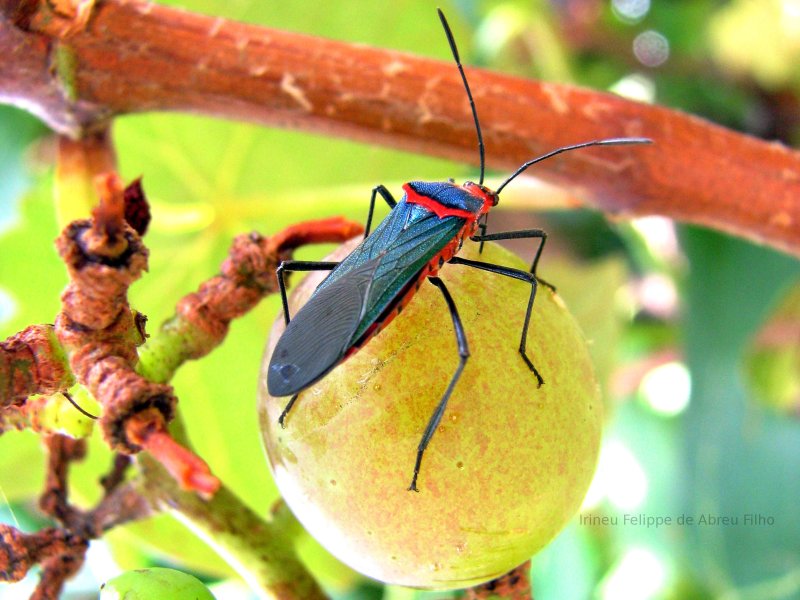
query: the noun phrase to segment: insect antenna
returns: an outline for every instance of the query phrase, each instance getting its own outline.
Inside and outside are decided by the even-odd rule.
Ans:
[[[505,186],[531,166],[559,154],[569,151],[592,146],[647,144],[652,143],[652,139],[646,138],[629,137],[631,138],[611,138],[580,143],[559,148],[524,163],[495,190],[498,195]]]
[[[446,35],[465,88],[469,101],[476,129],[478,141],[478,147],[480,159],[480,173],[479,184],[482,185],[484,181],[485,165],[485,154],[483,138],[476,108],[475,104],[460,58],[454,38],[448,23],[441,9],[437,9],[438,13]]]
[[[62,395],[68,400],[70,404],[82,414],[87,417],[94,420],[98,419],[98,417],[90,413],[81,407],[72,397],[70,393],[66,392],[62,392]]]

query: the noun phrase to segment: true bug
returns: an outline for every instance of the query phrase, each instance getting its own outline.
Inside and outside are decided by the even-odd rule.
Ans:
[[[410,300],[425,278],[437,287],[443,295],[451,316],[458,346],[459,364],[422,434],[409,490],[417,491],[417,481],[424,452],[442,418],[449,398],[469,358],[468,344],[455,303],[443,281],[436,275],[444,263],[463,265],[518,279],[529,284],[531,289],[522,329],[519,353],[541,386],[543,379],[526,353],[526,338],[538,282],[536,270],[547,236],[543,230],[536,229],[486,234],[486,222],[490,209],[497,204],[501,190],[531,165],[563,152],[590,146],[650,143],[647,138],[616,138],[591,141],[560,148],[524,163],[493,192],[483,185],[485,167],[484,146],[476,108],[452,33],[441,9],[439,16],[467,94],[476,128],[480,161],[479,183],[467,182],[460,186],[452,182],[410,182],[403,186],[404,194],[399,203],[383,185],[376,186],[372,192],[363,241],[341,262],[284,261],[277,269],[286,327],[273,352],[268,371],[268,391],[273,396],[292,396],[279,418],[281,427],[301,391],[319,380],[366,343],[392,320]],[[484,262],[455,257],[465,238],[480,242],[509,239],[531,238],[539,241],[529,272]],[[290,320],[284,277],[286,271],[331,270],[307,302]],[[392,210],[370,236],[370,229],[376,199],[379,194]]]

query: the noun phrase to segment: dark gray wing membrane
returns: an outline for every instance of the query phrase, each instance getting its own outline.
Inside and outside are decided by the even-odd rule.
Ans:
[[[380,256],[350,271],[347,277],[338,279],[313,295],[290,322],[278,342],[271,358],[267,381],[269,393],[273,396],[287,396],[295,394],[320,379],[339,363],[350,346],[350,341],[362,320],[375,272],[380,263]]]
[[[268,377],[268,390],[273,397],[293,395],[322,378],[343,359],[347,351],[402,295],[407,285],[417,277],[424,266],[454,238],[466,221],[457,217],[439,218],[427,209],[401,201],[366,240],[341,262],[319,286],[308,302],[294,317],[280,339],[272,356]]]
[[[417,278],[422,268],[455,237],[466,221],[458,217],[440,218],[423,206],[408,204],[403,200],[398,204],[367,239],[354,249],[318,288],[318,293],[365,262],[380,256],[380,262],[376,269],[366,304],[366,312],[349,345],[356,343],[369,328],[401,297],[407,284]]]

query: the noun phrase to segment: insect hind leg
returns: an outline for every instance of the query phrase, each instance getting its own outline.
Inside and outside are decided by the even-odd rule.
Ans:
[[[408,490],[418,492],[417,481],[424,453],[443,416],[449,399],[456,384],[460,377],[470,355],[466,336],[455,304],[443,281],[436,276],[427,278],[431,283],[441,290],[448,307],[453,323],[458,347],[459,359],[459,364],[442,398],[431,416],[420,441],[418,447],[412,480]]]
[[[459,264],[524,281],[530,284],[531,289],[522,330],[519,348],[519,352],[523,360],[536,378],[539,387],[544,383],[544,379],[536,368],[527,354],[526,347],[527,335],[530,323],[533,305],[537,290],[539,281],[533,273],[513,268],[480,261],[476,261],[459,257],[453,257],[449,262],[452,264]]]
[[[278,280],[285,322],[287,326],[290,321],[287,293],[285,279],[285,272],[304,272],[313,271],[332,270],[340,263],[336,262],[310,261],[303,261],[287,260],[281,262],[277,268],[276,273]]]

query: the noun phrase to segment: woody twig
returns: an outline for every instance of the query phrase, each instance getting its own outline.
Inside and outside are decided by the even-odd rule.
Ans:
[[[30,328],[0,344],[2,417],[7,425],[32,425],[25,411],[34,404],[25,398],[31,393],[63,392],[77,380],[93,393],[102,406],[100,424],[107,442],[118,452],[112,470],[101,482],[106,492],[103,501],[89,513],[70,505],[67,485],[69,464],[84,457],[85,443],[62,435],[45,434],[49,454],[47,480],[39,506],[60,525],[27,535],[9,526],[0,530],[0,572],[6,581],[18,581],[35,563],[42,566],[42,577],[35,598],[56,598],[65,581],[81,567],[87,544],[112,526],[162,510],[178,510],[200,530],[214,530],[214,537],[256,588],[273,590],[280,598],[323,598],[321,591],[285,542],[287,524],[264,522],[223,486],[212,501],[201,500],[196,492],[208,497],[220,487],[202,460],[175,440],[165,426],[174,415],[176,399],[167,382],[181,362],[206,355],[223,340],[231,320],[250,310],[266,295],[278,290],[275,268],[298,247],[309,243],[340,242],[363,232],[361,225],[338,218],[296,224],[268,238],[255,233],[237,237],[220,273],[180,302],[175,315],[145,348],[137,348],[145,339],[144,318],[127,305],[127,288],[146,269],[147,251],[140,239],[149,219],[146,202],[138,181],[126,188],[114,174],[97,178],[101,201],[90,219],[71,222],[56,244],[69,269],[70,283],[62,295],[62,308],[55,325]],[[140,475],[127,484],[124,475],[131,455],[145,449],[150,456],[142,457]],[[174,431],[183,440],[181,426]]]
[[[34,111],[56,131],[74,138],[103,128],[114,115],[152,110],[191,112],[320,132],[475,163],[474,133],[460,78],[451,63],[390,51],[317,38],[191,13],[138,0],[62,1],[76,9],[56,12],[46,0],[1,0],[0,5],[0,51],[17,59],[0,62],[0,89],[6,90],[3,99]],[[657,145],[645,151],[621,149],[575,154],[542,164],[535,173],[569,189],[582,201],[608,213],[627,217],[656,214],[708,226],[800,255],[800,152],[737,133],[684,113],[568,85],[521,79],[471,68],[470,77],[480,111],[489,167],[507,170],[556,147],[590,139],[626,136],[651,136]]]
[[[99,176],[98,184],[101,200],[91,219],[75,221],[68,226],[55,244],[69,271],[71,281],[62,295],[62,310],[55,322],[56,334],[67,355],[74,377],[98,399],[103,408],[100,424],[106,441],[115,451],[132,454],[146,449],[167,466],[184,487],[211,496],[220,484],[203,461],[176,444],[167,433],[167,424],[174,416],[176,399],[170,386],[149,381],[134,371],[139,358],[136,349],[144,340],[144,318],[129,307],[126,296],[129,285],[139,277],[147,267],[147,251],[137,233],[125,220],[125,190],[117,176]]]
[[[75,381],[66,364],[52,325],[33,325],[10,337],[0,343],[0,408],[22,405],[28,396],[35,394],[49,394],[68,389]]]
[[[68,496],[67,476],[70,463],[82,459],[85,453],[85,442],[54,433],[45,439],[48,452],[48,465],[45,489],[40,499],[40,508],[57,523],[59,527],[49,527],[32,534],[26,534],[8,525],[0,525],[0,581],[15,582],[23,578],[34,565],[40,564],[42,569],[39,583],[31,599],[36,600],[49,600],[58,598],[65,582],[81,568],[90,541],[98,538],[110,528],[129,521],[143,518],[152,513],[151,505],[129,484],[124,484],[120,471],[122,463],[116,460],[107,479],[113,480],[114,485],[105,485],[105,495],[96,507],[89,511],[83,511],[71,505]]]

